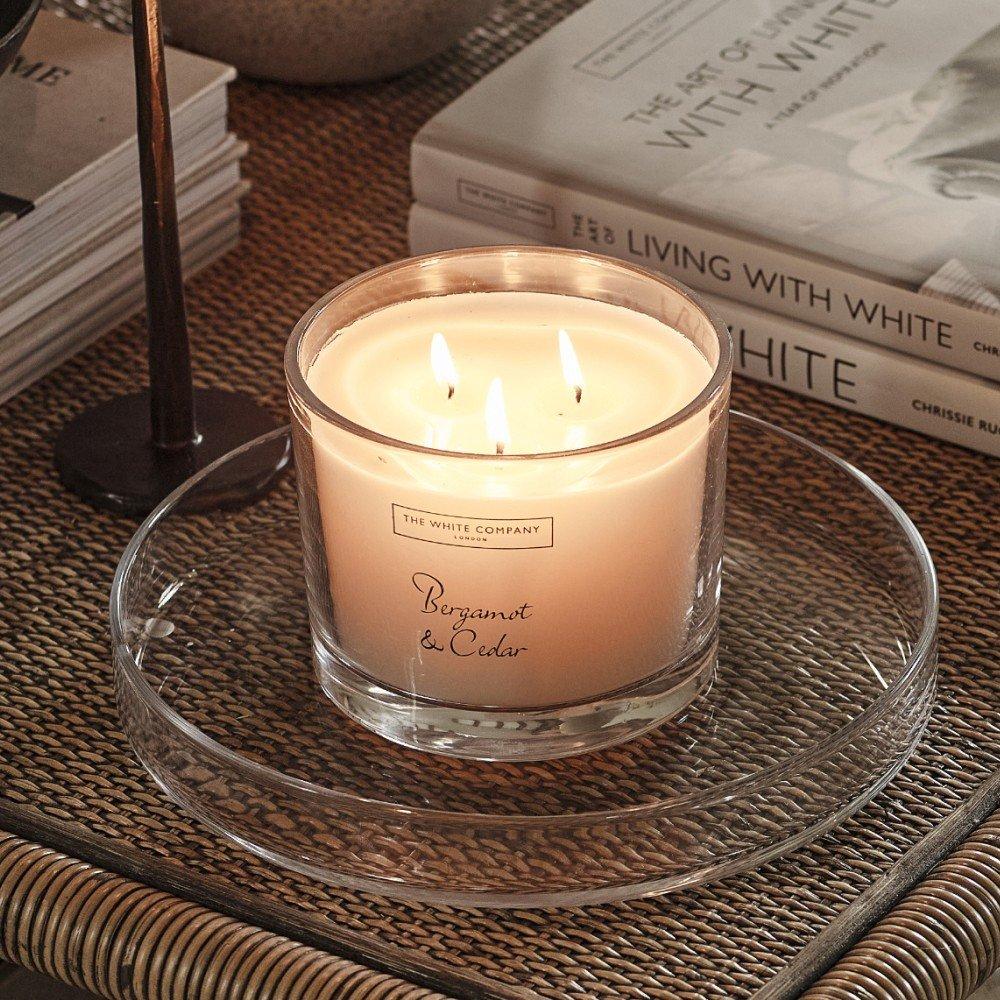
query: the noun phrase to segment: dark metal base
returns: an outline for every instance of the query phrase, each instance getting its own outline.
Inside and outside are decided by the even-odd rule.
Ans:
[[[273,416],[248,396],[216,389],[195,389],[198,438],[191,446],[173,451],[154,448],[152,443],[149,392],[117,397],[82,414],[63,427],[55,443],[55,464],[65,487],[96,506],[133,515],[145,515],[185,480],[234,448],[280,426]],[[230,462],[197,491],[187,509],[200,510],[239,506],[266,494],[291,461],[287,440],[276,440],[272,447],[253,449],[243,462]]]

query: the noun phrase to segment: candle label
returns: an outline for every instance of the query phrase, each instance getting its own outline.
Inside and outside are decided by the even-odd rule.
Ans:
[[[435,544],[484,549],[540,549],[553,547],[554,521],[553,517],[523,518],[483,518],[433,512],[408,507],[393,503],[392,508],[393,532],[397,535]]]
[[[412,583],[421,596],[421,614],[445,619],[447,626],[443,632],[437,626],[421,627],[419,642],[421,650],[450,653],[458,657],[515,658],[529,649],[520,644],[508,633],[515,627],[513,623],[526,621],[533,617],[534,606],[527,602],[511,607],[500,608],[478,607],[453,603],[442,580],[429,573],[419,572],[412,575]],[[483,636],[483,622],[491,623],[500,622],[500,635]]]

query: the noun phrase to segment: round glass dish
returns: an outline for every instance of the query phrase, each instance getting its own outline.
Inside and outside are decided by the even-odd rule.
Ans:
[[[748,416],[733,414],[730,428],[729,485],[718,669],[713,685],[682,718],[617,747],[583,755],[533,763],[483,763],[422,753],[389,743],[339,713],[319,691],[313,670],[295,490],[290,476],[254,507],[188,514],[214,475],[252,449],[287,446],[287,431],[268,435],[230,454],[177,490],[143,523],[121,559],[111,594],[111,626],[123,727],[144,765],[169,795],[212,828],[274,863],[339,886],[418,900],[474,906],[572,905],[636,897],[744,870],[819,835],[868,801],[902,765],[922,732],[933,699],[936,664],[937,591],[933,565],[923,540],[902,510],[864,474],[803,439]]]

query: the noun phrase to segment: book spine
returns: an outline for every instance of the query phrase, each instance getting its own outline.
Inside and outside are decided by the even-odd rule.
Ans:
[[[708,293],[701,294],[731,328],[734,344],[734,369],[737,373],[849,410],[991,455],[1000,456],[1000,386],[988,380],[800,322]],[[416,204],[411,211],[409,227],[411,249],[416,254],[465,246],[526,242],[519,234],[501,230]]]
[[[1000,317],[943,300],[811,257],[634,206],[443,148],[419,137],[412,147],[412,183],[415,201],[544,243],[580,248],[608,254],[668,273],[694,288],[988,378],[1000,379]]]

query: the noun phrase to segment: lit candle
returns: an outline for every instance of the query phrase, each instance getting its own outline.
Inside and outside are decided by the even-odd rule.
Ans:
[[[373,309],[332,331],[303,374],[308,391],[336,420],[311,420],[309,448],[320,539],[331,614],[319,637],[322,651],[336,651],[324,674],[324,652],[318,654],[324,687],[351,712],[351,698],[337,695],[343,669],[405,697],[504,713],[591,703],[666,671],[683,656],[704,561],[701,541],[715,408],[697,406],[713,379],[714,366],[694,342],[660,317],[615,303],[551,292],[501,289],[418,296]]]

